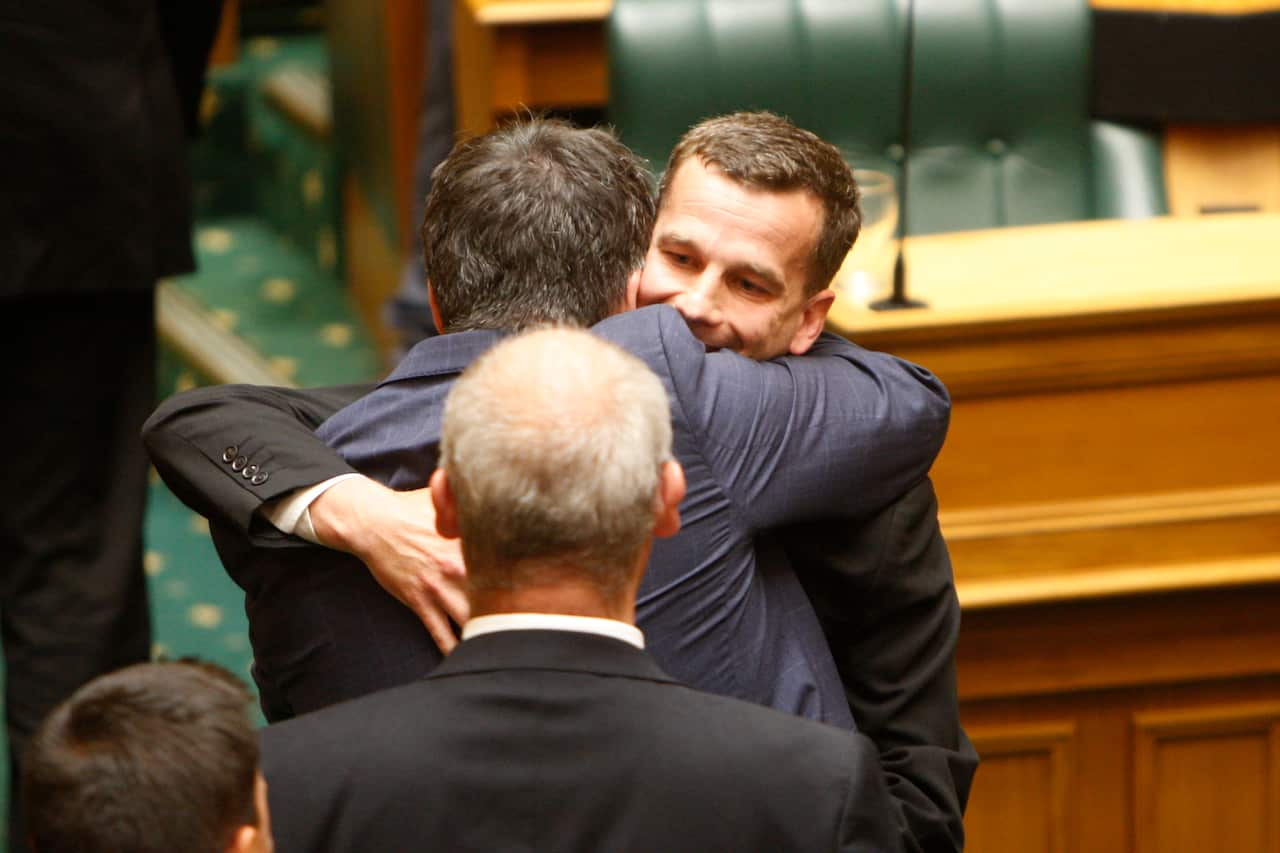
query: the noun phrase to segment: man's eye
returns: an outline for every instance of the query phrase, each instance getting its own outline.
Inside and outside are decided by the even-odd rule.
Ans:
[[[691,257],[686,254],[674,252],[667,252],[666,255],[669,261],[675,265],[680,266],[688,266],[691,262]]]
[[[747,279],[741,279],[739,285],[740,289],[749,294],[754,295],[764,295],[768,293],[767,289]]]

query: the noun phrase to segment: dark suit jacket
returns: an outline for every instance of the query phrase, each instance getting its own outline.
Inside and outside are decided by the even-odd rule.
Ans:
[[[821,578],[819,607],[857,726],[876,741],[897,804],[923,849],[958,849],[962,838],[961,817],[976,759],[959,726],[955,694],[954,653],[959,617],[946,549],[939,535],[931,486],[924,480],[900,500],[860,525],[822,524],[787,529],[766,548],[789,552],[803,579]],[[262,501],[351,469],[343,460],[319,445],[309,431],[366,389],[350,388],[313,392],[231,387],[190,392],[164,404],[149,423],[145,435],[158,469],[181,499],[227,528],[254,529],[253,537],[218,537],[223,547],[249,552],[229,554],[228,565],[262,558],[263,546],[298,544],[253,519]],[[380,667],[402,666],[398,677],[406,681],[424,661],[412,661],[429,643],[413,616],[365,578],[369,594],[349,595],[341,605],[345,618],[365,626],[378,625],[379,642],[359,652],[362,661],[376,654]],[[332,569],[310,549],[289,547],[249,572],[245,581],[270,598],[288,584],[326,585],[325,574],[341,571],[343,577],[363,577],[358,568]],[[268,482],[255,486],[231,472],[220,456],[228,442],[272,472]],[[307,648],[293,647],[298,660],[323,660],[348,651],[312,630]],[[308,613],[282,613],[272,629],[297,636]],[[278,571],[282,553],[304,554],[297,571]],[[387,686],[367,668],[356,673],[368,679],[356,692]],[[418,639],[402,643],[385,641],[399,632]],[[254,593],[249,594],[251,625],[268,621],[253,618]]]
[[[51,293],[149,290],[160,276],[190,270],[190,192],[181,112],[158,21],[156,0],[3,0],[0,4],[0,182],[5,200],[0,206],[0,298]],[[172,48],[183,53],[200,49],[185,42]]]
[[[278,851],[516,850],[545,851],[895,851],[903,846],[872,744],[864,737],[681,686],[660,670],[644,652],[611,638],[562,631],[515,631],[486,635],[466,641],[424,681],[376,694],[269,727],[260,735]]]

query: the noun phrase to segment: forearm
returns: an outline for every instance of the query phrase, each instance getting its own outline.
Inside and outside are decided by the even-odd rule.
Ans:
[[[254,523],[256,512],[265,502],[353,469],[312,433],[317,424],[368,389],[358,386],[302,390],[235,385],[197,389],[166,400],[143,426],[142,438],[155,466],[168,487],[193,510],[247,533]]]
[[[950,420],[950,396],[945,386],[930,370],[890,354],[863,349],[838,336],[823,334],[804,359],[826,358],[841,368],[838,374],[820,373],[817,387],[808,388],[804,407],[820,411],[838,397],[852,397],[856,407],[832,417],[832,423],[814,424],[826,429],[829,442],[844,438],[853,452],[836,456],[843,468],[829,466],[819,481],[832,488],[824,504],[838,504],[835,510],[841,517],[856,517],[881,510],[924,481],[944,443]],[[838,399],[836,405],[849,406]]]
[[[824,335],[810,354],[759,365],[743,365],[740,358],[728,364],[728,378],[743,386],[758,369],[765,391],[745,407],[713,406],[703,427],[709,448],[708,456],[733,499],[758,529],[819,519],[864,517],[880,510],[924,479],[944,440],[951,406],[945,387],[928,371],[893,356],[864,350],[844,340]]]

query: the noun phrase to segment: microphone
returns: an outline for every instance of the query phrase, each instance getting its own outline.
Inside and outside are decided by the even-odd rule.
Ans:
[[[890,297],[873,302],[868,306],[875,311],[898,310],[925,307],[925,303],[908,297],[906,291],[906,278],[904,254],[904,244],[907,231],[909,158],[911,147],[911,106],[914,70],[914,0],[908,0],[906,11],[901,123],[900,127],[902,158],[898,188],[899,213],[898,234],[899,238],[893,276],[893,289]]]

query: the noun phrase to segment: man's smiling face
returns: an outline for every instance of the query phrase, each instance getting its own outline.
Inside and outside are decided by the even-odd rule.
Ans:
[[[823,209],[818,197],[805,189],[774,191],[740,183],[694,156],[680,164],[663,197],[639,285],[638,302],[641,306],[663,303],[673,305],[683,314],[693,331],[708,347],[730,349],[757,359],[805,353],[819,333],[834,294],[828,289],[806,296],[813,254],[823,222]]]

